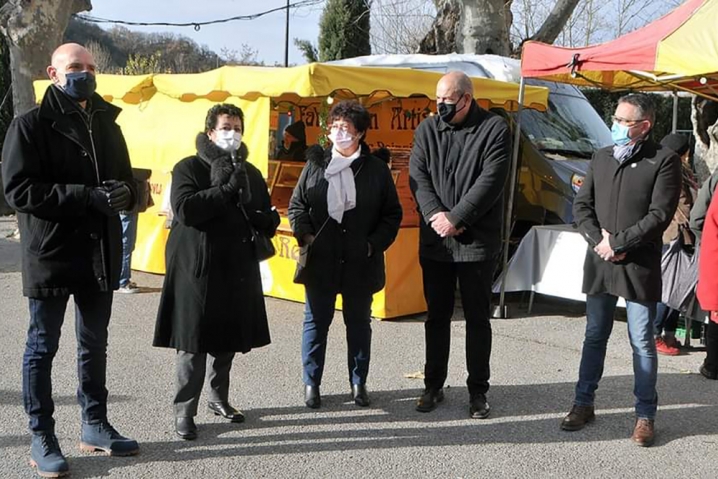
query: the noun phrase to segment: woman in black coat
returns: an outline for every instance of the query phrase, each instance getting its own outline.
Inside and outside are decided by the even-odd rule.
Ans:
[[[306,288],[306,299],[302,346],[303,378],[305,385],[305,404],[311,408],[318,408],[321,402],[319,388],[324,367],[328,328],[333,318],[336,295],[342,294],[344,321],[347,327],[348,369],[353,399],[358,406],[369,406],[366,382],[369,368],[371,335],[370,317],[373,294],[381,290],[385,282],[384,253],[394,241],[401,223],[402,211],[391,173],[386,163],[370,153],[363,139],[370,124],[370,116],[365,108],[354,102],[342,102],[334,106],[329,114],[331,149],[311,148],[307,155],[307,163],[291,198],[288,214],[294,234],[301,246],[310,244],[311,254],[301,279]]]
[[[161,297],[153,345],[177,349],[177,388],[174,400],[175,428],[178,435],[185,439],[194,439],[197,433],[194,418],[204,382],[207,354],[213,357],[208,375],[211,388],[209,410],[233,422],[243,422],[243,414],[231,406],[228,400],[229,374],[235,352],[246,353],[252,349],[270,344],[270,340],[259,266],[252,240],[252,231],[246,217],[259,235],[273,236],[280,218],[271,207],[266,184],[260,172],[247,161],[247,148],[241,141],[244,124],[243,112],[235,105],[221,104],[211,108],[207,115],[205,132],[197,135],[197,154],[178,162],[172,173],[171,201],[174,217],[166,249],[166,275]]]

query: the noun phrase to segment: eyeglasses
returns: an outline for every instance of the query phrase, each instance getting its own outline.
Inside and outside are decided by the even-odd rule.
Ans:
[[[640,119],[634,120],[621,118],[616,116],[612,116],[612,121],[619,124],[631,127],[632,126],[634,126],[639,123],[649,120],[645,119]]]
[[[346,132],[350,131],[353,127],[351,124],[347,123],[335,123],[331,125],[330,126],[330,130],[341,130],[345,132]]]

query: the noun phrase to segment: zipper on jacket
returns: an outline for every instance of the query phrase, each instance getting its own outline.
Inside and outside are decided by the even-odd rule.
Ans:
[[[88,115],[80,111],[73,111],[72,113],[80,115],[82,121],[85,125],[89,134],[91,150],[90,156],[95,173],[96,186],[102,186],[97,157],[96,149],[93,136],[92,123],[95,112],[94,110]],[[104,279],[96,278],[100,281],[106,281],[108,288],[106,289],[110,290],[109,278],[108,277],[109,271],[107,267],[107,261],[104,241],[100,240],[100,248],[102,268],[102,278]],[[78,143],[78,145],[85,150],[84,146]],[[75,141],[71,138],[72,141]]]

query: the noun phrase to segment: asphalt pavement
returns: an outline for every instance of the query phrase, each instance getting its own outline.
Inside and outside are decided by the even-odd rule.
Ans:
[[[580,432],[561,431],[558,424],[571,406],[585,322],[582,304],[539,298],[530,317],[519,297],[512,297],[513,319],[493,321],[492,385],[488,398],[493,410],[489,420],[469,419],[465,369],[464,326],[459,308],[452,326],[452,350],[445,402],[433,413],[421,414],[413,409],[424,382],[416,378],[423,365],[424,346],[423,317],[373,322],[372,362],[368,386],[372,401],[370,408],[359,408],[350,401],[342,313],[337,312],[330,333],[321,410],[304,408],[300,353],[302,304],[267,298],[273,344],[234,359],[230,400],[248,416],[244,424],[229,424],[208,413],[203,399],[198,417],[199,439],[185,442],[174,435],[172,417],[174,351],[150,346],[163,277],[136,272],[133,278],[143,290],[135,295],[116,295],[110,329],[108,376],[110,420],[119,431],[140,441],[141,455],[123,459],[79,452],[80,413],[75,398],[76,372],[73,306],[69,305],[53,373],[58,438],[75,478],[296,478],[415,477],[460,478],[615,477],[636,478],[718,478],[718,381],[708,381],[696,372],[705,354],[696,348],[678,357],[660,357],[658,435],[654,448],[638,448],[629,439],[634,422],[632,361],[625,323],[617,321],[610,341],[604,377],[597,393],[597,421]],[[22,296],[18,242],[5,237],[12,228],[11,219],[0,217],[0,478],[35,478],[28,464],[29,438],[21,395],[21,362],[28,319],[27,302]]]

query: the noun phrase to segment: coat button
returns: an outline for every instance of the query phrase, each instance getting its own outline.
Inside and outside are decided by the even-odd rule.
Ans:
[[[345,264],[345,260],[343,259],[341,259],[340,262],[341,264]]]
[[[346,229],[342,229],[342,233],[346,233],[348,231]]]
[[[90,236],[91,239],[95,240],[99,239],[99,235],[95,233],[91,233]]]
[[[85,150],[81,150],[81,156],[85,157],[89,155],[88,154]]]
[[[101,282],[105,280],[105,277],[104,276],[100,276],[96,279]]]
[[[451,174],[452,172],[452,168],[446,168],[446,173],[447,173]]]

